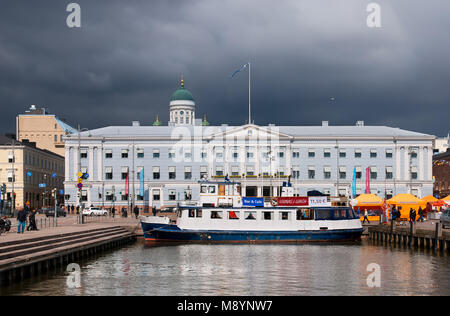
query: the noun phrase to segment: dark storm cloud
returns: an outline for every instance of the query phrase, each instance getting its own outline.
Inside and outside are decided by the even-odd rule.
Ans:
[[[197,118],[206,113],[211,124],[243,124],[247,117],[247,72],[230,79],[231,73],[249,59],[252,64],[252,100],[253,118],[257,124],[275,123],[281,125],[316,125],[327,119],[333,125],[353,125],[356,120],[365,120],[368,125],[386,125],[439,135],[448,133],[450,65],[449,25],[448,18],[450,4],[447,0],[437,1],[402,0],[378,1],[382,10],[382,29],[371,29],[366,26],[366,5],[373,1],[355,0],[278,0],[121,1],[78,1],[82,10],[81,29],[69,29],[65,23],[68,13],[64,10],[69,1],[16,1],[3,1],[0,13],[0,101],[2,112],[2,131],[14,131],[15,114],[23,112],[30,104],[47,107],[74,125],[92,128],[113,124],[126,125],[137,119],[149,125],[159,113],[160,120],[167,121],[169,98],[179,83],[179,75],[184,74],[186,86],[193,94],[197,103]]]

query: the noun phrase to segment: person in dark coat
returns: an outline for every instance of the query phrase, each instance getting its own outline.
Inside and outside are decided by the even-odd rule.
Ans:
[[[139,213],[139,209],[136,205],[133,210],[135,215],[136,219],[138,219]]]
[[[36,211],[37,210],[33,209],[28,218],[29,218],[29,226],[27,227],[27,231],[32,230],[38,230],[37,228],[35,216],[36,215]]]
[[[23,209],[24,210],[20,210],[17,215],[18,225],[18,232],[16,233],[21,233],[23,234],[25,229],[27,217],[27,214],[25,210]]]
[[[153,206],[152,208],[152,212],[153,216],[156,216],[157,212],[156,207]]]
[[[115,216],[115,209],[116,208],[112,207],[111,212],[113,219]]]
[[[419,217],[418,221],[423,222],[424,222],[424,217],[423,219],[424,213],[421,207],[419,207],[418,214],[420,218]]]
[[[411,222],[415,222],[416,216],[416,212],[412,207],[410,210],[410,220]]]

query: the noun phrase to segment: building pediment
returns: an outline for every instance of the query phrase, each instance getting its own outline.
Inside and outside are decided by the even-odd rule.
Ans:
[[[215,133],[209,136],[210,140],[224,139],[231,140],[243,140],[247,139],[262,140],[291,140],[293,136],[280,132],[277,126],[264,126],[264,127],[253,124],[247,124],[242,126],[237,127],[233,126],[231,127],[223,126],[221,131]]]

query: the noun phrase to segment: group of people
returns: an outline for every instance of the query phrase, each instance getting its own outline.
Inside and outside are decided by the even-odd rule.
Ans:
[[[121,211],[122,217],[128,217],[127,209],[128,208],[122,207]],[[139,207],[135,206],[133,210],[133,212],[135,215],[136,219],[138,218],[139,214]],[[110,214],[114,219],[116,211],[114,207],[113,206],[110,210]]]
[[[33,230],[37,231],[38,229],[36,223],[36,217],[35,219],[36,213],[36,209],[32,209],[30,212],[28,209],[21,209],[17,214],[18,225],[18,229],[17,233],[24,233],[27,221],[27,217],[28,218],[29,224],[27,228],[27,231]]]
[[[409,217],[409,221],[416,222],[416,218],[418,222],[424,222],[425,211],[420,207],[417,211],[413,208],[410,209]],[[401,209],[402,208],[398,207],[399,208],[393,207],[391,211],[391,216],[393,221],[400,220],[401,218]],[[363,217],[364,215],[363,222],[364,223],[367,221],[370,225],[370,222],[368,218],[368,211],[364,209]],[[360,210],[358,207],[357,210],[358,215],[360,214]],[[420,217],[417,219],[417,215]]]
[[[417,220],[418,222],[424,222],[424,218],[425,214],[424,210],[420,207],[419,208],[417,211],[413,208],[410,208],[409,215],[409,221],[414,222]],[[401,216],[401,212],[400,208],[396,208],[394,207],[391,212],[392,218],[392,220],[400,220]],[[417,214],[420,217],[417,219]]]

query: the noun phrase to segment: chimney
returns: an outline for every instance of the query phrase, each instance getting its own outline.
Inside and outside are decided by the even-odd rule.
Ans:
[[[132,121],[132,126],[135,127],[140,126],[140,122],[138,121]]]
[[[322,121],[322,126],[329,126],[329,122],[327,121]]]
[[[356,124],[356,126],[364,126],[364,121],[357,121]]]

